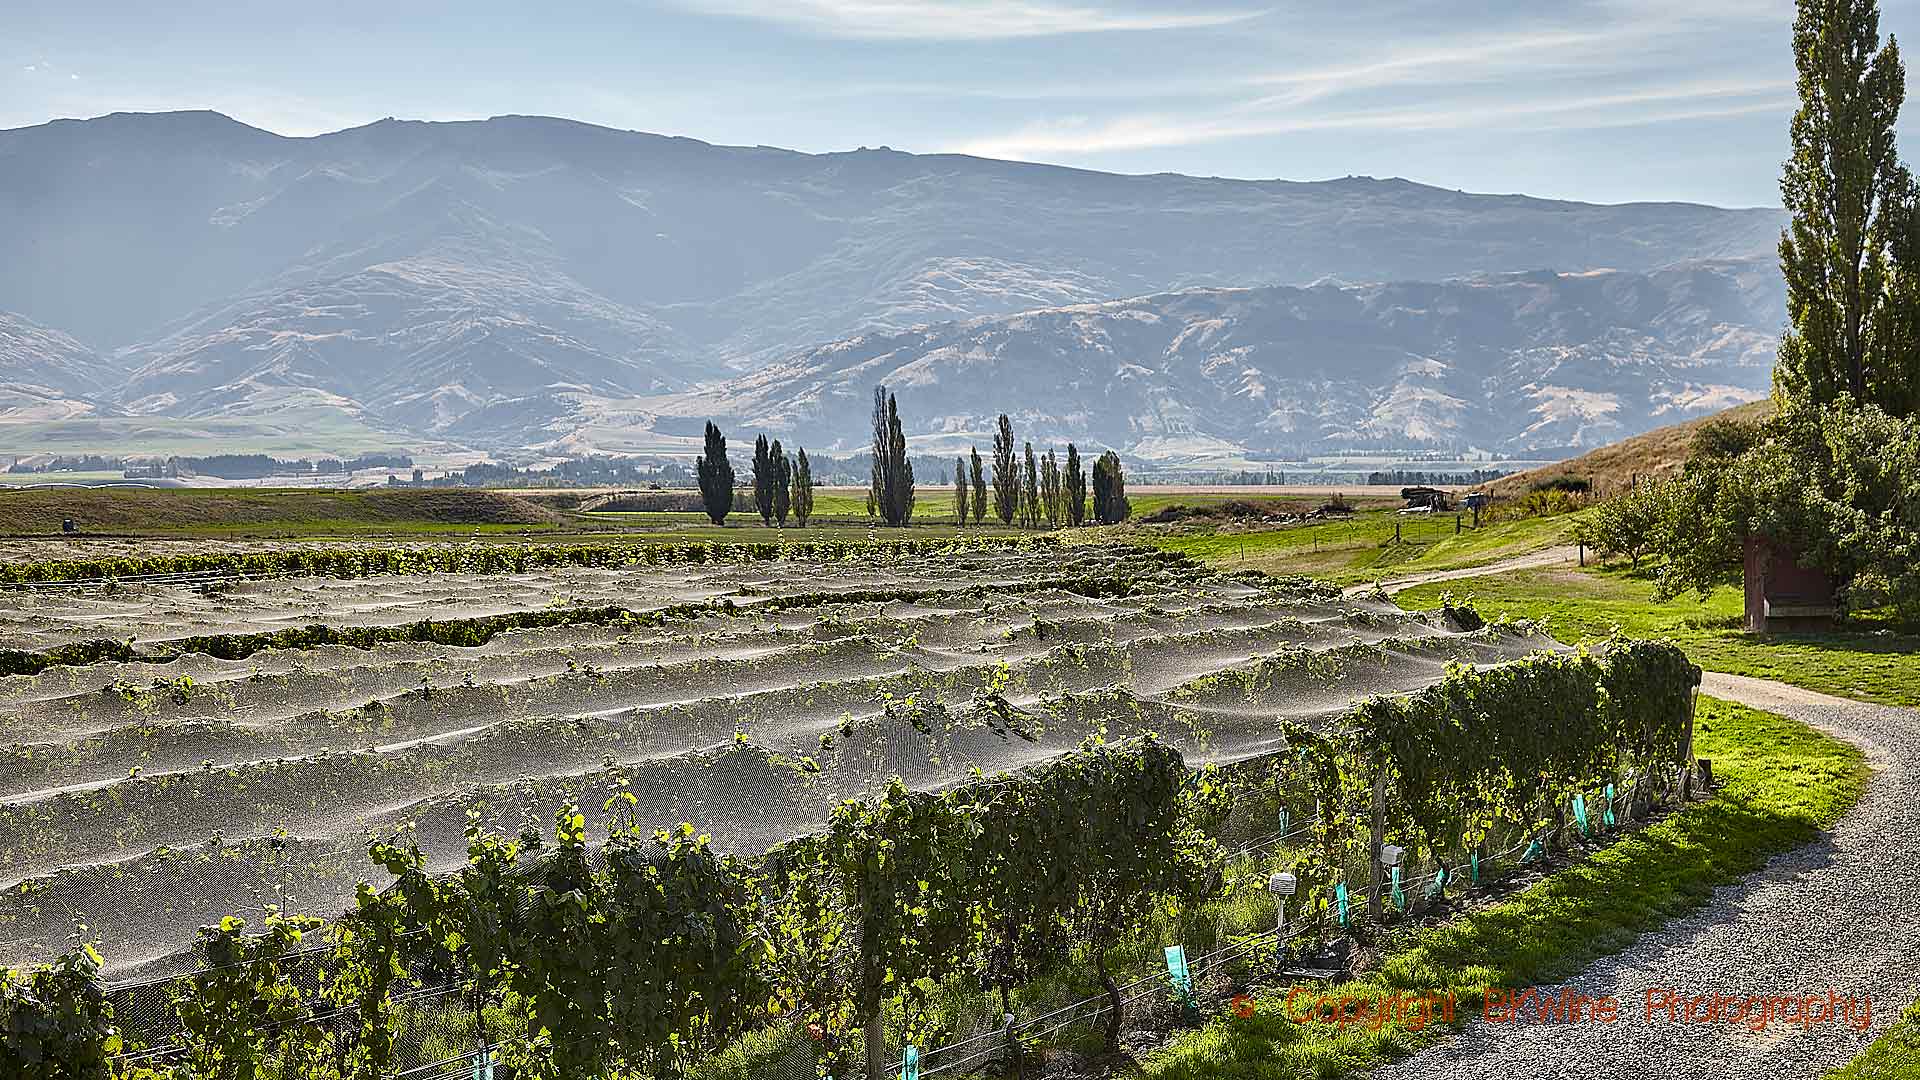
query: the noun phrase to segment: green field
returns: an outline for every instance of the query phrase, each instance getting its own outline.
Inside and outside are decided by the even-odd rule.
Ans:
[[[1853,630],[1814,635],[1768,636],[1750,634],[1741,629],[1742,599],[1737,590],[1722,587],[1704,600],[1691,594],[1663,604],[1653,600],[1653,583],[1620,567],[1601,569],[1526,570],[1415,587],[1395,597],[1402,606],[1423,611],[1440,606],[1443,594],[1469,601],[1484,615],[1544,620],[1555,637],[1571,644],[1603,640],[1617,628],[1631,636],[1671,640],[1683,647],[1695,662],[1710,670],[1777,680],[1820,692],[1886,704],[1920,706],[1920,637],[1877,630]]]
[[[1420,572],[1478,566],[1564,544],[1579,514],[1505,521],[1472,528],[1470,515],[1404,515],[1384,510],[1365,511],[1344,519],[1250,531],[1207,529],[1181,534],[1158,534],[1140,527],[1131,538],[1190,555],[1229,569],[1254,569],[1277,575],[1308,574],[1343,586]]]

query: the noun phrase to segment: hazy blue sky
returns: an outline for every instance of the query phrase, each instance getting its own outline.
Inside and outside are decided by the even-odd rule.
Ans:
[[[0,128],[123,110],[213,108],[282,134],[312,134],[393,116],[442,120],[530,112],[715,141],[824,151],[882,144],[913,151],[962,151],[1122,171],[1310,179],[1354,174],[1401,176],[1450,187],[1611,201],[1681,199],[1740,205],[1778,204],[1776,181],[1792,105],[1791,0],[636,0],[336,0],[298,5],[270,0],[8,0],[0,14]],[[1920,0],[1892,0],[1882,29],[1900,34],[1920,26]]]

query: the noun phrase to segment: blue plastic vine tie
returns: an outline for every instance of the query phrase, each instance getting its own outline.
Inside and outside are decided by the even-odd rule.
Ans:
[[[1349,924],[1349,898],[1346,883],[1342,882],[1336,885],[1335,896],[1338,912],[1338,920],[1341,927]]]
[[[1610,783],[1606,787],[1605,791],[1606,799],[1606,805],[1604,813],[1604,824],[1608,827],[1616,826],[1616,818],[1614,809],[1615,795],[1614,785]]]
[[[1401,886],[1401,867],[1397,865],[1391,868],[1391,887],[1393,900],[1397,908],[1404,911],[1406,907],[1406,898]]]
[[[903,1051],[903,1058],[901,1080],[919,1080],[919,1062],[920,1056],[917,1046],[906,1046]]]
[[[1185,999],[1191,997],[1191,979],[1182,945],[1174,945],[1164,948],[1171,982],[1176,991]]]
[[[1589,833],[1587,810],[1583,794],[1575,793],[1572,798],[1572,807],[1574,815],[1583,836]]]

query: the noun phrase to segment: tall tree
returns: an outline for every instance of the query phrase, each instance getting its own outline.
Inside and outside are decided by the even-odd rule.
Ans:
[[[696,461],[696,473],[705,511],[715,525],[721,525],[732,508],[735,476],[727,454],[725,437],[713,422],[706,424],[704,452]]]
[[[964,527],[968,521],[970,491],[967,475],[967,463],[965,457],[957,457],[953,476],[954,488],[954,508],[957,524]]]
[[[1065,505],[1065,515],[1069,526],[1078,527],[1085,522],[1087,494],[1087,480],[1077,448],[1074,443],[1069,443],[1063,479],[1063,498]]]
[[[1780,183],[1784,203],[1792,216],[1779,245],[1792,326],[1780,346],[1775,383],[1788,403],[1826,404],[1845,391],[1861,403],[1879,403],[1895,412],[1909,411],[1920,376],[1920,352],[1915,351],[1920,312],[1901,301],[1915,296],[1916,254],[1914,181],[1897,156],[1895,127],[1904,96],[1904,72],[1895,41],[1880,42],[1878,0],[1800,0],[1793,35],[1800,105],[1790,125],[1791,152]]]
[[[972,515],[974,523],[979,526],[984,520],[987,501],[987,487],[983,471],[983,463],[976,447],[971,447],[969,467],[971,484],[973,490],[972,503]]]
[[[1093,472],[1093,495],[1095,518],[1100,524],[1113,524],[1125,521],[1130,514],[1130,503],[1125,494],[1123,468],[1116,452],[1108,450],[1097,460]]]
[[[1039,482],[1037,472],[1036,457],[1030,440],[1024,444],[1024,471],[1022,509],[1022,523],[1030,528],[1038,527],[1041,515]]]
[[[868,505],[870,516],[877,515],[889,523],[890,492],[887,486],[891,479],[887,458],[890,450],[886,388],[882,385],[875,388],[872,421],[872,430],[870,484]]]
[[[879,386],[875,394],[874,461],[872,473],[871,498],[883,520],[889,525],[902,526],[910,522],[915,498],[913,469],[894,397]]]
[[[1051,527],[1057,527],[1061,521],[1063,505],[1061,475],[1055,452],[1051,447],[1042,458],[1041,471],[1042,505],[1047,524]]]
[[[799,526],[805,527],[813,512],[814,494],[809,459],[803,446],[798,452],[792,476],[790,500],[792,511]]]
[[[1004,524],[1011,525],[1020,508],[1020,485],[1015,443],[1009,418],[1004,412],[998,418],[996,435],[994,440],[992,477],[995,512]]]
[[[771,508],[774,521],[781,527],[785,526],[791,507],[791,487],[793,467],[790,457],[784,452],[780,441],[776,439],[771,444],[770,455],[773,474],[771,481]]]
[[[773,486],[775,482],[775,470],[772,460],[770,443],[764,434],[757,437],[752,469],[753,494],[757,510],[766,525],[771,525],[773,516]]]

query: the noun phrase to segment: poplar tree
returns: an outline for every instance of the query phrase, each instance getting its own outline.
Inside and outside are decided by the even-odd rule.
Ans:
[[[986,512],[987,496],[987,487],[983,469],[983,462],[975,446],[970,451],[970,478],[973,491],[972,502],[972,514],[975,525],[982,524]]]
[[[1093,491],[1095,518],[1101,524],[1113,524],[1125,521],[1130,514],[1130,504],[1125,494],[1123,468],[1116,452],[1108,450],[1098,459],[1093,470]]]
[[[994,441],[992,478],[994,493],[994,510],[1004,524],[1011,525],[1019,509],[1019,476],[1014,439],[1009,418],[1004,412],[998,418],[997,429]]]
[[[954,484],[954,507],[957,523],[963,527],[967,524],[969,509],[969,486],[967,476],[967,463],[965,457],[957,457],[953,476]]]
[[[784,451],[780,442],[777,438],[771,445],[770,452],[772,472],[770,487],[772,517],[779,526],[785,526],[791,508],[791,488],[793,468],[791,460]]]
[[[1023,483],[1022,516],[1023,523],[1030,528],[1037,527],[1041,516],[1040,509],[1040,495],[1035,452],[1030,441],[1024,444],[1024,479]]]
[[[721,525],[732,508],[735,476],[727,454],[725,437],[714,423],[710,421],[706,424],[704,453],[696,460],[696,473],[705,511],[715,525]]]
[[[1069,526],[1078,527],[1084,523],[1086,514],[1087,480],[1077,448],[1074,443],[1069,443],[1063,479],[1063,497],[1065,505],[1065,515]]]
[[[771,449],[767,437],[763,434],[756,439],[752,471],[754,501],[758,512],[766,525],[771,525],[773,516],[773,487],[775,472],[771,457]]]
[[[1061,519],[1063,506],[1061,476],[1054,449],[1049,448],[1042,460],[1041,482],[1043,507],[1046,520],[1050,527],[1057,527]]]
[[[1910,415],[1920,403],[1920,216],[1913,178],[1898,159],[1894,129],[1904,100],[1904,69],[1894,40],[1881,41],[1876,0],[1800,0],[1793,35],[1800,105],[1790,124],[1791,153],[1780,180],[1783,201],[1792,218],[1778,245],[1792,325],[1782,341],[1775,371],[1776,388],[1788,403],[1827,404],[1846,391],[1860,404],[1876,403],[1894,415]]]
[[[907,444],[898,415],[897,401],[881,386],[875,392],[873,463],[870,499],[888,525],[902,526],[910,523],[914,502],[914,481],[912,464],[907,452]]]
[[[805,527],[813,512],[814,496],[810,465],[805,449],[801,447],[798,453],[793,472],[790,499],[792,511],[799,526]]]

